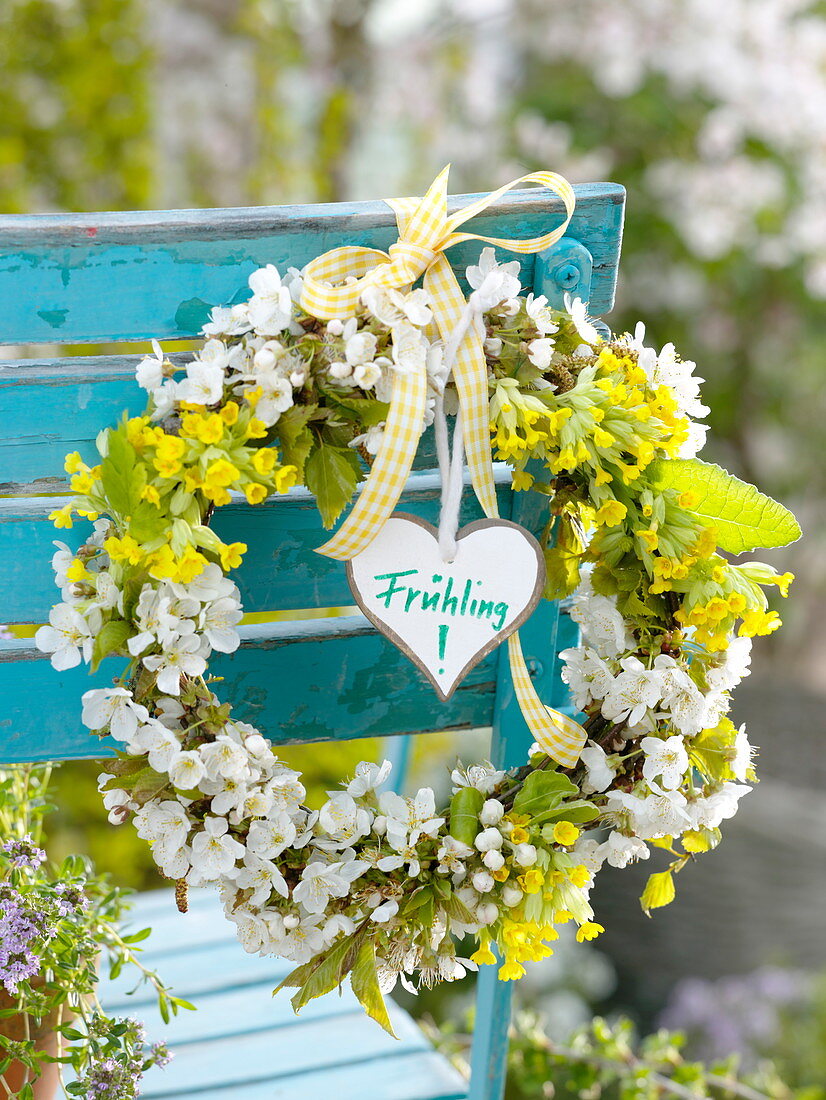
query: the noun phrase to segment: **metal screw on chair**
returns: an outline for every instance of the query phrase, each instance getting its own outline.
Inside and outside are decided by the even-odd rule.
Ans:
[[[580,280],[580,270],[576,265],[570,262],[566,262],[559,265],[553,272],[553,277],[558,286],[564,290],[570,290],[577,286]]]

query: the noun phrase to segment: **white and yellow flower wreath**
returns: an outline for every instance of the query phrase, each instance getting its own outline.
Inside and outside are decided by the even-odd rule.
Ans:
[[[749,740],[727,717],[731,691],[748,671],[751,639],[780,625],[762,590],[775,584],[785,596],[792,578],[756,561],[738,565],[722,555],[791,542],[800,532],[789,512],[720,469],[694,458],[705,437],[698,379],[668,344],[658,355],[636,335],[603,340],[577,300],[562,312],[520,289],[517,264],[498,264],[488,247],[467,274],[485,327],[474,354],[482,357],[484,439],[470,442],[469,460],[489,452],[513,465],[513,488],[538,490],[549,498],[544,545],[550,599],[571,595],[583,643],[560,654],[588,744],[556,748],[542,739],[522,768],[456,767],[450,807],[439,809],[431,788],[406,797],[384,790],[389,764],[360,763],[352,780],[314,812],[307,807],[300,775],[279,762],[261,731],[237,720],[213,692],[207,673],[209,655],[235,651],[242,607],[230,573],[247,547],[222,541],[209,526],[210,515],[240,492],[252,506],[302,483],[314,493],[325,527],[334,524],[375,458],[368,486],[385,476],[387,451],[398,445],[399,394],[413,395],[413,450],[438,398],[466,409],[480,398],[457,366],[447,379],[442,348],[458,318],[441,263],[449,232],[424,256],[408,244],[427,201],[396,208],[406,247],[379,262],[363,255],[335,299],[342,258],[321,257],[304,272],[254,271],[249,301],[213,313],[202,348],[183,369],[173,366],[159,347],[137,367],[137,382],[150,393],[147,412],[100,433],[100,464],[90,468],[74,453],[65,461],[75,498],[51,516],[58,527],[71,527],[74,515],[93,521],[93,532],[76,552],[59,543],[53,562],[62,597],[36,639],[58,670],[118,653],[130,662],[117,687],[88,691],[83,698],[83,723],[124,746],[103,774],[101,787],[113,823],[132,817],[164,875],[188,885],[216,884],[244,949],[294,960],[295,1009],[348,976],[366,1010],[389,1029],[382,993],[402,982],[452,980],[481,964],[498,964],[502,979],[520,978],[526,962],[550,955],[559,924],[576,921],[580,941],[599,934],[588,893],[603,862],[619,868],[665,848],[669,865],[651,876],[641,901],[648,910],[673,900],[674,876],[694,854],[711,849],[753,777]],[[352,551],[354,511],[325,549],[344,558]],[[470,959],[457,959],[455,939],[470,935],[478,942]],[[430,273],[422,290],[409,287],[423,268]]]

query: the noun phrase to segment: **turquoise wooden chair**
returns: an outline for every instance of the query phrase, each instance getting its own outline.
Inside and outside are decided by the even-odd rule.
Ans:
[[[244,1100],[331,1095],[340,1100],[498,1100],[504,1087],[511,988],[486,967],[479,978],[470,1084],[429,1044],[405,1011],[392,1009],[397,1043],[364,1016],[349,991],[313,1002],[296,1019],[285,996],[269,996],[289,964],[245,955],[210,893],[195,894],[189,915],[178,915],[167,890],[139,897],[134,921],[154,925],[146,957],[180,993],[200,1006],[165,1025],[154,1017],[148,996],[117,984],[104,988],[109,1007],[147,1019],[150,1035],[167,1037],[177,1057],[166,1070],[147,1075],[146,1096]],[[263,263],[300,266],[332,246],[355,243],[386,249],[395,237],[393,216],[384,202],[223,210],[0,217],[0,345],[71,344],[194,338],[212,306],[244,299],[248,274]],[[493,727],[492,759],[501,767],[523,763],[530,737],[514,701],[507,665],[496,651],[476,667],[446,704],[440,704],[421,674],[359,615],[318,618],[297,618],[245,627],[239,652],[215,659],[212,670],[226,679],[224,697],[277,744],[416,734],[438,729]],[[133,379],[134,355],[4,360],[0,365],[1,478],[0,502],[2,617],[9,624],[42,624],[55,597],[50,561],[55,531],[46,517],[67,490],[61,464],[68,449],[92,457],[94,436],[124,409],[141,412],[144,400]],[[300,611],[352,605],[342,565],[313,553],[324,537],[310,493],[299,488],[252,510],[240,501],[220,511],[215,527],[250,546],[237,578],[247,612]],[[80,724],[80,695],[113,675],[106,665],[91,679],[83,668],[57,674],[27,638],[0,642],[0,696],[3,701],[0,763],[101,756],[101,746]],[[578,186],[577,208],[566,237],[546,253],[522,258],[522,283],[559,305],[566,291],[589,302],[593,315],[605,314],[613,303],[624,208],[624,191],[614,184]],[[572,625],[555,604],[544,602],[522,630],[523,647],[540,695],[562,710],[567,702],[555,654],[573,640]],[[542,191],[514,191],[469,226],[478,233],[509,237],[535,236],[559,223],[561,205]],[[432,449],[425,440],[400,507],[436,522],[439,490]],[[544,497],[511,491],[509,469],[497,467],[500,512],[538,533],[544,522]],[[453,248],[451,259],[459,273],[479,256],[478,242]],[[463,522],[480,517],[473,492],[465,493]],[[408,738],[398,738],[397,764],[403,765]],[[451,199],[454,210],[471,197]]]

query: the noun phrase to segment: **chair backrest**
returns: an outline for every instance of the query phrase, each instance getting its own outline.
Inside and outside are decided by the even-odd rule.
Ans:
[[[330,247],[355,243],[386,249],[395,238],[394,215],[383,201],[365,203],[222,210],[18,216],[0,217],[0,345],[108,343],[195,338],[211,307],[245,299],[249,272],[266,263],[299,267]],[[492,725],[497,696],[497,652],[477,666],[447,704],[438,704],[429,685],[400,653],[378,636],[361,615],[311,617],[310,608],[348,608],[352,603],[342,565],[311,552],[324,538],[310,493],[296,490],[253,509],[239,501],[218,512],[215,528],[250,546],[237,578],[248,617],[241,649],[231,657],[216,657],[210,670],[226,678],[222,693],[240,716],[259,725],[276,742],[330,740]],[[57,358],[9,359],[0,362],[0,456],[0,570],[3,620],[10,625],[43,623],[56,596],[50,565],[53,539],[79,542],[78,528],[56,533],[47,517],[67,489],[61,462],[69,449],[92,459],[95,435],[125,408],[137,414],[145,403],[133,377],[136,355],[78,356],[75,348]],[[117,668],[109,659],[92,679],[84,668],[56,673],[26,636],[0,641],[0,762],[102,756],[101,744],[79,724],[80,694],[89,687],[109,682]],[[522,283],[560,305],[565,291],[587,300],[595,316],[612,306],[622,229],[624,189],[610,183],[577,187],[577,208],[566,237],[545,254],[522,257]],[[539,190],[514,191],[468,227],[487,236],[526,237],[546,232],[561,220],[561,203]],[[560,690],[554,662],[546,660],[557,611],[548,606],[522,630],[527,656],[534,659],[537,682],[550,703]],[[439,490],[431,448],[424,443],[401,507],[435,521]],[[512,493],[506,467],[497,471],[501,512],[536,530],[541,522],[542,497]],[[478,241],[455,246],[450,257],[458,273],[479,256]],[[477,518],[475,497],[467,492],[463,520]],[[455,210],[471,197],[451,198]]]

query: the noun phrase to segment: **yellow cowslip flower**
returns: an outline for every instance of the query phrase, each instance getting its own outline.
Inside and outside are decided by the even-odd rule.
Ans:
[[[95,479],[89,470],[77,472],[71,479],[70,483],[72,491],[83,496],[92,490]]]
[[[560,820],[554,825],[553,832],[553,838],[556,843],[565,846],[569,846],[575,843],[580,835],[580,830],[572,822],[565,820]]]
[[[156,506],[160,506],[160,494],[156,486],[150,484],[144,487],[141,493],[141,498]]]
[[[162,477],[174,477],[181,468],[181,460],[186,448],[186,442],[178,436],[168,435],[164,433],[156,443],[156,452],[152,462],[155,468]]]
[[[780,617],[776,611],[746,611],[743,615],[741,625],[738,632],[740,636],[754,637],[767,635],[772,633],[782,625]]]
[[[225,572],[240,565],[242,561],[242,556],[248,549],[247,545],[241,542],[236,542],[223,546],[220,551],[220,559],[222,568]]]
[[[86,466],[78,452],[74,451],[66,455],[64,462],[64,468],[67,474],[72,474],[76,473]]]
[[[518,876],[517,881],[522,890],[527,894],[534,894],[539,892],[544,884],[545,878],[541,869],[533,867],[524,872],[522,875]]]
[[[638,386],[645,386],[647,382],[647,376],[645,370],[637,364],[633,364],[627,368],[625,374],[626,382],[631,385]]]
[[[491,965],[496,963],[496,957],[490,947],[489,942],[484,942],[470,957],[471,961],[479,965]]]
[[[214,445],[219,443],[223,437],[225,424],[221,416],[217,412],[199,415],[187,414],[183,417],[182,426],[182,434],[190,435],[206,445]]]
[[[197,467],[188,468],[184,473],[184,487],[187,492],[194,493],[203,487],[203,482],[199,471]]]
[[[165,544],[148,557],[149,574],[153,577],[160,580],[174,578],[177,571],[177,564],[174,553],[169,545]]]
[[[571,884],[578,888],[582,888],[588,885],[592,875],[584,865],[576,865],[570,871],[568,877]]]
[[[557,924],[565,924],[570,922],[573,918],[573,914],[563,908],[554,912],[554,922]]]
[[[292,465],[286,465],[277,470],[274,477],[276,489],[279,493],[284,493],[294,486],[298,483],[298,468]]]
[[[75,557],[66,571],[65,575],[67,579],[77,583],[87,579],[91,576],[83,562]]]
[[[634,447],[638,465],[641,469],[645,469],[654,459],[656,452],[654,444],[647,440],[639,440]]]
[[[598,426],[593,430],[593,438],[594,442],[598,447],[607,448],[611,448],[616,442],[615,436]]]
[[[745,610],[747,602],[744,596],[738,592],[732,592],[729,596],[727,601],[729,610],[736,616]]]
[[[251,463],[256,473],[263,477],[268,477],[274,469],[278,456],[277,452],[274,448],[260,447],[252,456]]]
[[[723,584],[726,578],[728,570],[727,564],[722,561],[713,567],[711,574],[711,580],[718,584]]]
[[[162,430],[151,427],[147,416],[129,418],[126,425],[126,437],[131,446],[136,450],[141,451],[145,446],[154,444],[158,435],[163,435]]]
[[[493,878],[499,882],[503,882],[507,880],[510,874],[510,869],[505,865],[491,873]]]
[[[245,439],[254,439],[263,438],[267,435],[268,431],[267,425],[263,421],[258,418],[253,416],[248,425],[245,434]]]
[[[218,507],[222,507],[231,503],[231,495],[228,490],[220,487],[216,487],[208,490],[205,486],[204,491],[204,495]]]
[[[615,463],[620,468],[622,480],[628,483],[635,481],[642,475],[642,469],[637,465],[628,464],[616,458]]]
[[[681,507],[687,510],[693,510],[699,504],[700,498],[700,494],[692,490],[685,490],[678,495],[678,502]]]
[[[229,426],[234,425],[237,421],[239,413],[239,405],[234,401],[228,401],[221,409],[219,414],[224,423]]]
[[[98,519],[99,513],[95,511],[88,510],[81,507],[76,506],[77,513],[80,517],[85,518],[92,522]]]
[[[168,478],[173,478],[180,472],[182,465],[180,461],[176,460],[165,460],[154,459],[154,465],[158,473],[161,477]]]
[[[182,458],[187,446],[180,436],[162,433],[160,437],[156,442],[156,457],[166,461],[177,460]]]
[[[261,503],[269,494],[267,487],[265,485],[255,482],[249,482],[242,487],[248,503],[254,505]]]
[[[227,488],[240,477],[240,470],[225,458],[221,458],[211,463],[207,469],[203,479],[203,488],[207,490],[214,488]]]
[[[691,548],[691,551],[697,558],[708,559],[712,557],[716,551],[718,533],[716,527],[704,527],[700,532],[695,543]]]
[[[513,829],[509,837],[512,843],[517,844],[529,842],[530,834],[528,830],[521,826],[516,826]]]
[[[143,555],[142,547],[132,536],[127,534],[120,538],[112,535],[104,541],[104,548],[113,561],[122,561],[136,566],[141,562]]]
[[[244,394],[244,399],[250,408],[254,409],[263,396],[263,390],[260,386],[247,390]]]
[[[571,471],[575,469],[577,464],[577,458],[576,453],[572,447],[565,447],[560,451],[558,455],[551,463],[552,472],[556,474],[566,470]]]
[[[500,968],[498,972],[498,978],[503,981],[516,980],[524,976],[526,972],[525,968],[521,964],[514,960],[508,959]]]
[[[600,506],[595,515],[595,522],[597,525],[610,527],[620,524],[625,518],[627,514],[627,507],[619,501],[611,500]]]
[[[514,470],[512,473],[512,486],[515,491],[524,491],[530,489],[534,481],[533,477],[528,471],[522,470]]]
[[[578,929],[576,935],[577,942],[582,942],[595,939],[597,936],[605,931],[604,927],[596,922],[586,921]]]
[[[653,529],[642,529],[634,531],[636,536],[645,546],[648,551],[652,553],[658,548],[659,542],[659,538],[657,532]]]
[[[730,614],[730,608],[727,600],[718,597],[714,597],[708,601],[705,610],[709,620],[716,622],[728,617]]]
[[[178,406],[182,411],[200,413],[206,411],[206,406],[203,404],[195,402],[181,401]]]
[[[205,557],[191,546],[187,546],[182,554],[178,559],[176,566],[176,574],[174,579],[183,584],[188,584],[202,573],[208,562]]]
[[[596,471],[594,482],[598,486],[608,484],[613,480],[613,475],[606,470],[600,467]]]
[[[647,518],[651,517],[653,513],[653,508],[651,504],[646,503],[642,505],[642,511],[643,515]]]
[[[791,583],[795,580],[795,575],[791,572],[786,572],[776,578],[775,582],[782,596],[787,597]]]
[[[590,413],[595,425],[601,423],[604,419],[606,411],[598,406],[594,406],[590,409]]]

